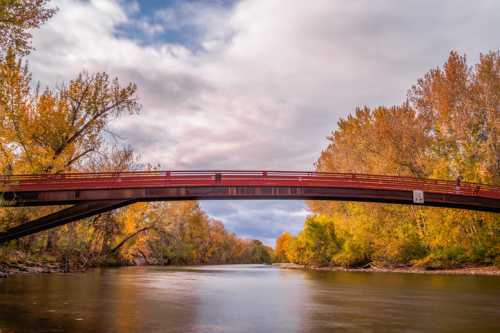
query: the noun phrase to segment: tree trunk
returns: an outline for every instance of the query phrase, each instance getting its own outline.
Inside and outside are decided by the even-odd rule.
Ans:
[[[117,252],[126,242],[135,237],[141,233],[148,230],[153,228],[153,226],[149,226],[138,230],[130,235],[126,237],[116,246],[108,252],[108,254],[112,254]]]

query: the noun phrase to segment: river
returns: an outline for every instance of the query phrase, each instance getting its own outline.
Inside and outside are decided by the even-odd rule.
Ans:
[[[377,332],[406,331],[411,332],[431,331],[448,332],[500,332],[500,277],[344,272],[315,272],[296,270],[285,270],[263,265],[229,265],[174,268],[170,267],[133,267],[110,269],[95,269],[82,273],[13,276],[0,280],[0,332],[243,332],[330,332],[334,331]]]

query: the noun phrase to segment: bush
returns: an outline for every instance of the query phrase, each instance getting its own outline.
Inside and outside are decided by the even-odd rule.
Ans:
[[[450,248],[442,248],[438,250],[433,251],[427,256],[422,259],[413,261],[413,264],[430,270],[437,269],[446,269],[462,267],[468,262],[468,258],[465,250],[461,247],[454,247]]]
[[[367,253],[363,247],[357,244],[352,241],[348,240],[342,245],[342,249],[338,254],[334,255],[331,262],[335,265],[345,267],[360,267],[364,266],[370,262]]]

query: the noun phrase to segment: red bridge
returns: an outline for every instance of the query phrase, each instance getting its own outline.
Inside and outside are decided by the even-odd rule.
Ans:
[[[332,200],[376,202],[458,208],[491,212],[500,212],[500,186],[466,183],[458,184],[452,181],[393,176],[285,171],[154,171],[148,172],[78,173],[61,174],[0,176],[0,205],[5,207],[61,205],[74,205],[60,211],[10,229],[0,234],[0,243],[98,214],[136,202],[154,201],[225,199],[287,199]]]

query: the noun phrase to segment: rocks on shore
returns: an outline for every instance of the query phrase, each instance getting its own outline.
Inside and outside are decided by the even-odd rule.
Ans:
[[[21,262],[0,262],[0,277],[6,277],[10,275],[19,274],[42,273],[47,273],[64,272],[63,267],[57,264],[49,263],[39,263],[28,261]]]

